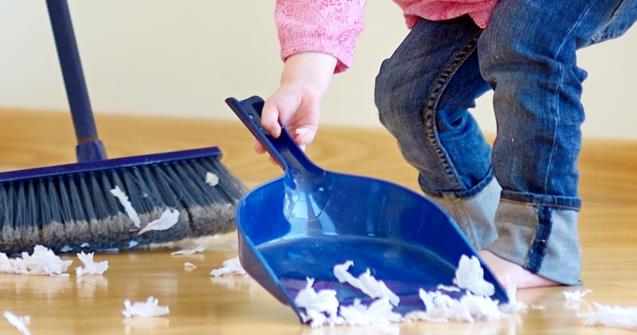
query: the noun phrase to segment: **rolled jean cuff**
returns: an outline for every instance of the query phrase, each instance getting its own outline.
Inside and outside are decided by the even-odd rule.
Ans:
[[[470,243],[478,250],[482,249],[497,239],[495,224],[495,214],[499,201],[501,188],[495,178],[490,178],[490,181],[478,192],[469,197],[460,197],[455,193],[438,193],[443,196],[435,196],[425,192],[425,196],[437,204],[451,216],[458,226],[463,232]]]
[[[539,204],[559,209],[575,210],[578,211],[581,207],[581,201],[578,197],[573,197],[549,195],[518,192],[503,190],[501,196],[503,200],[510,200],[515,202]]]
[[[495,221],[498,235],[498,239],[486,248],[490,251],[502,258],[517,264],[531,272],[564,285],[581,285],[581,280],[579,278],[581,269],[580,250],[577,227],[578,211],[553,207],[554,206],[513,202],[506,200],[502,200],[498,208]]]
[[[468,189],[460,190],[433,190],[431,186],[426,186],[429,184],[426,177],[421,173],[418,177],[418,180],[421,190],[426,194],[433,197],[449,197],[451,196],[457,198],[469,198],[474,196],[479,193],[492,183],[495,177],[491,169],[484,178],[479,182],[475,185]]]

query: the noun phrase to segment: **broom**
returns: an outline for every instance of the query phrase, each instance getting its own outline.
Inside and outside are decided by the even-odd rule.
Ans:
[[[222,154],[218,148],[213,147],[113,159],[107,159],[103,144],[98,138],[74,34],[67,0],[46,0],[77,139],[76,152],[78,163],[0,173],[0,252],[13,253],[32,250],[35,245],[40,244],[59,252],[66,251],[117,249],[124,250],[151,243],[168,242],[187,238],[226,232],[234,229],[234,207],[246,189],[220,161]],[[143,225],[158,219],[162,230],[143,231]],[[210,172],[218,177],[218,185],[207,184],[206,177]],[[114,193],[128,198],[129,202],[115,198]]]

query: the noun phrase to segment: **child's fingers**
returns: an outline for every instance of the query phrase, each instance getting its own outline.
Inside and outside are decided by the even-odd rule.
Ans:
[[[278,138],[281,132],[281,127],[279,122],[284,125],[288,125],[289,119],[296,114],[300,106],[302,99],[297,90],[288,88],[281,87],[270,97],[266,100],[262,111],[261,122],[264,129],[273,137]]]
[[[312,142],[317,132],[320,112],[320,97],[317,93],[310,90],[304,90],[289,86],[282,86],[270,97],[265,101],[261,117],[261,123],[266,132],[273,137],[278,138],[282,130],[282,125],[286,128],[294,141],[303,148]],[[259,144],[255,144],[255,150],[261,154],[266,150]]]
[[[312,142],[316,133],[316,130],[309,127],[304,127],[300,128],[297,128],[292,136],[294,140],[299,146],[304,152],[305,150],[306,146]],[[257,153],[262,154],[266,152],[266,150],[263,145],[259,142],[255,140],[253,144],[253,148]],[[277,162],[270,157],[271,161],[275,164]]]
[[[304,101],[300,108],[300,117],[295,118],[291,123],[290,127],[291,135],[296,143],[300,145],[309,145],[313,141],[318,129],[320,111],[319,100],[318,98],[309,96]]]
[[[267,133],[276,138],[280,136],[281,130],[279,123],[279,110],[273,96],[265,101],[263,109],[262,108],[261,123],[262,127],[266,130]]]
[[[317,130],[316,126],[307,125],[295,129],[293,136],[294,140],[301,148],[301,149],[305,150],[305,147],[313,141],[316,134]]]
[[[266,153],[266,150],[260,142],[256,141],[255,142],[253,146],[255,151],[260,154]],[[269,158],[270,162],[276,165],[278,165],[278,164],[275,159],[271,156],[269,154]]]
[[[266,151],[262,144],[259,142],[255,140],[254,144],[253,145],[254,150],[258,153],[261,154],[265,153]]]

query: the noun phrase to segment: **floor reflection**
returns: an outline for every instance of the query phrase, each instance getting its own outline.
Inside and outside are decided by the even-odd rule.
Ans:
[[[50,299],[65,293],[72,289],[73,283],[69,276],[58,276],[54,277],[50,276],[36,276],[26,275],[0,274],[0,295],[5,296],[15,294],[16,296],[21,295],[32,295],[41,298],[46,298]]]
[[[81,298],[93,298],[98,291],[105,293],[108,289],[108,281],[105,277],[101,276],[95,276],[91,275],[89,276],[83,276],[78,278],[76,282],[76,288],[77,296]]]
[[[253,297],[262,290],[259,285],[254,279],[240,275],[235,276],[231,276],[211,277],[210,280],[212,284],[216,285],[220,285],[229,290],[236,291],[241,291],[248,292],[250,297]]]
[[[128,335],[129,334],[140,332],[154,332],[170,327],[170,320],[167,318],[158,317],[146,318],[134,317],[129,319],[124,319],[123,323],[124,327],[124,334]]]

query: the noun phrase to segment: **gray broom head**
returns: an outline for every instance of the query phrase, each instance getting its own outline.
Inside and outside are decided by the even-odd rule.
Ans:
[[[182,239],[228,232],[234,229],[234,218],[235,206],[246,189],[220,161],[221,151],[215,147],[167,153],[132,157],[0,173],[0,252],[13,253],[32,250],[35,245],[43,245],[57,251],[75,251],[126,250],[154,243],[177,241]],[[147,224],[171,212],[178,215],[175,224],[164,230],[156,230],[140,233]],[[124,192],[128,197],[133,209],[138,214],[141,227],[136,226],[123,203],[110,192],[117,188]],[[206,183],[206,176],[210,172],[218,177],[218,184]]]

